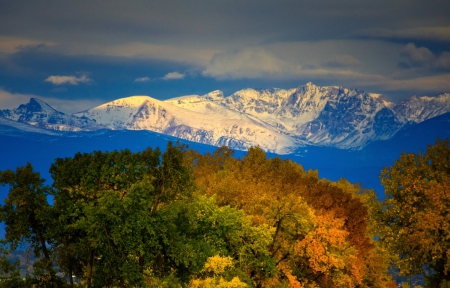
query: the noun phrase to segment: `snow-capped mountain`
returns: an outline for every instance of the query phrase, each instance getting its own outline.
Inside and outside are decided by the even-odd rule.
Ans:
[[[223,105],[265,120],[269,124],[287,134],[314,144],[326,146],[336,146],[342,148],[353,148],[361,146],[370,141],[376,140],[381,137],[392,136],[401,126],[396,122],[399,122],[379,97],[373,97],[366,93],[339,87],[319,87],[309,83],[296,89],[285,90],[279,89],[262,90],[258,91],[251,89],[241,90],[228,97],[221,102]],[[379,126],[386,121],[386,117],[395,127],[387,136],[385,130],[380,131]],[[378,136],[377,131],[383,132]]]
[[[257,145],[268,151],[280,153],[289,153],[295,149],[297,142],[291,136],[283,134],[269,127],[260,121],[238,113],[197,96],[176,98],[169,101],[162,101],[146,96],[134,96],[113,101],[74,115],[94,120],[98,123],[110,129],[117,130],[125,129],[132,130],[149,130],[177,137],[191,141],[218,146],[226,145],[241,150]],[[188,104],[189,109],[184,109],[183,104]]]
[[[0,110],[0,116],[12,120],[23,123],[26,123],[41,128],[63,131],[89,131],[103,128],[93,120],[85,117],[79,117],[67,114],[57,111],[43,101],[35,98],[31,98],[29,103],[20,105],[19,107],[11,110],[8,109]]]
[[[429,97],[425,96],[421,97],[414,96],[401,101],[394,106],[393,109],[396,113],[396,114],[409,120],[414,122],[419,123],[424,121],[435,117],[441,115],[450,111],[450,93],[444,93],[434,97]]]
[[[248,89],[241,90],[225,98],[220,91],[215,91],[203,96],[203,98],[227,108],[250,116],[263,122],[274,129],[305,143],[323,146],[332,146],[340,148],[359,148],[373,141],[389,139],[406,124],[413,122],[417,123],[445,113],[450,112],[450,94],[443,94],[438,97],[413,97],[397,104],[388,101],[380,94],[372,94],[340,87],[319,87],[311,83],[308,83],[295,89],[266,89],[262,90]],[[169,100],[171,104],[182,106],[187,109],[197,109],[194,101],[189,105]]]
[[[244,89],[227,96],[217,90],[204,95],[189,95],[162,101],[146,96],[133,96],[112,101],[86,111],[70,115],[58,112],[42,101],[32,98],[29,103],[12,110],[0,110],[0,116],[13,120],[43,128],[55,130],[83,131],[100,129],[123,130],[149,130],[200,143],[218,146],[227,145],[235,149],[244,150],[251,146],[259,145],[264,150],[281,154],[289,153],[304,145],[310,145],[358,149],[374,141],[390,139],[401,129],[450,112],[450,93],[442,94],[436,97],[412,97],[397,103],[390,102],[381,95],[334,86],[319,87],[311,83],[292,89]]]

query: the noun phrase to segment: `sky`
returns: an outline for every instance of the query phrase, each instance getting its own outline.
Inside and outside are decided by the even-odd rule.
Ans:
[[[319,86],[341,86],[373,93],[382,93],[391,101],[396,102],[411,96],[434,96],[450,90],[450,1],[446,0],[294,0],[153,0],[149,1],[51,0],[0,0],[0,109],[9,109],[28,102],[31,97],[42,99],[59,111],[74,113],[120,98],[136,95],[146,95],[162,100],[189,94],[203,95],[214,90],[222,90],[226,96],[244,88],[294,88],[311,82]]]

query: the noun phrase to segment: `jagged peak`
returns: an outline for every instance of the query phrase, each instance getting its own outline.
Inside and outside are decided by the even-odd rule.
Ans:
[[[30,112],[36,112],[47,111],[51,111],[52,113],[59,112],[56,110],[44,101],[37,98],[30,98],[30,99],[29,103],[20,105],[17,109],[20,110],[24,109]]]
[[[387,107],[389,108],[393,108],[395,104],[395,103],[389,101],[383,94],[373,93],[366,93],[375,100],[383,104]]]
[[[40,98],[35,98],[34,97],[30,98],[30,99],[29,103],[33,103],[34,102],[38,103],[42,105],[46,105],[49,106],[47,103],[42,100],[38,99]]]
[[[304,85],[298,86],[296,90],[299,92],[305,93],[309,92],[316,91],[320,90],[321,87],[317,86],[311,82],[308,82]],[[324,88],[323,86],[322,88]]]
[[[43,106],[51,106],[44,101],[38,98],[36,98],[32,97],[31,99],[30,97],[30,100],[28,104],[34,104],[36,103]]]

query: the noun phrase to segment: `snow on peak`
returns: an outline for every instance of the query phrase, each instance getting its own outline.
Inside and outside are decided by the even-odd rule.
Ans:
[[[86,117],[91,119],[95,119],[97,123],[108,126],[114,129],[124,129],[123,125],[133,120],[134,115],[140,110],[141,106],[148,102],[162,102],[149,96],[129,96],[131,97],[122,98],[106,103],[85,111],[74,114],[75,116],[82,117]]]
[[[382,97],[382,94],[372,93],[368,93],[372,98],[377,99],[378,99]]]
[[[141,105],[146,101],[151,100],[157,100],[149,96],[144,96],[141,95],[137,96],[133,96],[117,99],[113,101],[100,105],[93,109],[99,108],[97,109],[99,109],[106,107],[114,107],[112,106],[121,107],[137,107]]]
[[[202,96],[203,97],[212,101],[219,101],[223,99],[224,97],[223,91],[219,90],[214,90]]]
[[[311,82],[307,82],[304,86],[308,87],[309,88],[313,88],[318,87]]]
[[[385,106],[391,109],[395,106],[395,103],[388,101],[386,97],[382,94],[374,93],[368,93],[369,96],[383,104]]]

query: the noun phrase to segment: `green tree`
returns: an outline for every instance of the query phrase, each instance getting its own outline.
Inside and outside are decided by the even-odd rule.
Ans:
[[[34,253],[38,258],[36,265],[35,274],[43,279],[48,279],[53,287],[58,287],[58,282],[55,270],[53,266],[54,263],[51,249],[52,239],[49,235],[49,231],[54,224],[51,214],[52,207],[48,204],[47,197],[51,191],[50,187],[44,185],[45,180],[41,178],[39,173],[33,171],[33,168],[29,162],[25,167],[19,167],[14,171],[10,170],[0,171],[0,185],[9,185],[10,188],[8,196],[4,201],[5,203],[1,208],[0,220],[5,223],[5,239],[12,247],[16,247],[18,242],[24,240],[34,248]]]
[[[190,195],[193,185],[189,170],[183,164],[183,156],[186,147],[169,143],[164,153],[150,148],[140,153],[133,153],[128,150],[110,152],[96,152],[85,154],[78,153],[72,158],[56,159],[50,170],[54,183],[54,216],[59,226],[53,230],[54,246],[58,256],[58,265],[71,279],[73,275],[82,278],[88,287],[92,285],[134,285],[142,280],[142,274],[151,259],[149,252],[152,241],[152,219],[160,209],[174,201],[185,199]],[[142,212],[142,219],[137,213]]]
[[[193,277],[201,275],[205,264],[209,258],[218,255],[225,257],[231,257],[234,261],[233,267],[223,277],[229,282],[236,276],[253,287],[258,278],[272,277],[276,271],[275,262],[271,256],[268,247],[273,236],[273,230],[266,225],[252,225],[250,218],[245,216],[242,211],[228,206],[219,207],[214,198],[199,195],[194,197],[189,201],[174,202],[158,213],[158,219],[160,224],[158,233],[161,246],[160,253],[157,257],[157,265],[151,268],[156,278],[167,277],[171,273],[183,283],[188,283]]]
[[[23,287],[27,287],[26,282],[22,279],[20,271],[20,259],[13,262],[9,258],[11,250],[7,247],[8,243],[4,239],[0,241],[0,287],[3,288],[15,287],[19,288]]]
[[[91,202],[83,207],[83,217],[73,225],[86,233],[86,238],[95,254],[93,265],[92,283],[94,287],[103,287],[116,286],[121,287],[142,286],[144,282],[143,271],[153,263],[155,253],[160,250],[157,240],[158,236],[155,227],[155,216],[150,212],[153,188],[141,182],[131,188],[125,196],[121,197],[120,193],[111,190],[99,191],[96,202]]]
[[[402,154],[393,166],[385,168],[381,174],[381,182],[385,189],[386,197],[383,202],[383,207],[379,215],[380,221],[384,226],[384,232],[381,239],[388,249],[399,255],[397,263],[403,275],[423,273],[428,277],[428,287],[439,287],[450,280],[450,227],[449,223],[450,203],[450,140],[437,140],[435,145],[429,145],[426,152]]]

